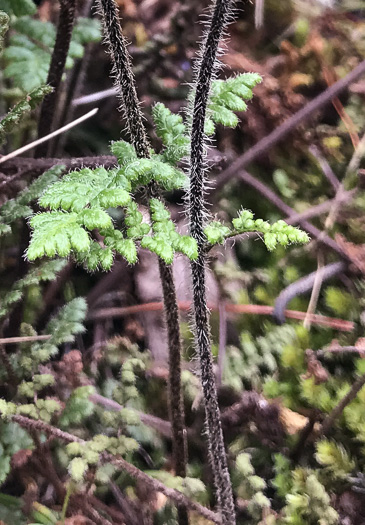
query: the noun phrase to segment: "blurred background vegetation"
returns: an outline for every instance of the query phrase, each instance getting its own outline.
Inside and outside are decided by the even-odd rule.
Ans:
[[[268,252],[257,237],[244,237],[210,251],[208,300],[212,311],[212,333],[223,425],[233,479],[239,523],[314,525],[365,525],[365,374],[365,278],[364,164],[365,140],[365,77],[359,76],[335,97],[320,106],[271,145],[266,138],[338,80],[345,78],[365,60],[365,1],[267,0],[254,3],[240,2],[225,45],[220,74],[222,78],[247,71],[258,72],[263,78],[236,129],[218,128],[208,153],[211,182],[209,213],[223,221],[232,220],[243,207],[266,220],[291,219],[312,235],[310,245]],[[142,251],[135,268],[118,259],[109,273],[88,273],[70,261],[43,262],[38,266],[25,262],[24,251],[29,241],[28,216],[37,209],[36,199],[47,184],[59,176],[60,169],[49,172],[38,186],[28,186],[55,163],[69,167],[72,158],[95,157],[95,164],[108,160],[110,141],[126,137],[111,79],[109,58],[100,42],[100,26],[91,1],[78,1],[78,16],[56,113],[57,128],[98,106],[98,114],[50,143],[47,156],[62,160],[39,162],[28,154],[4,162],[0,168],[0,358],[0,396],[9,402],[34,404],[25,415],[38,417],[87,441],[102,433],[118,441],[108,444],[143,470],[175,488],[181,488],[172,473],[170,432],[167,420],[167,344],[163,327],[161,296],[156,257]],[[32,523],[79,525],[93,523],[176,524],[175,509],[160,492],[152,492],[109,463],[99,467],[81,450],[73,452],[41,434],[36,437],[13,422],[0,422],[0,524],[17,525]],[[118,0],[123,28],[128,39],[140,98],[154,147],[160,145],[152,130],[151,106],[160,100],[174,112],[185,108],[204,17],[209,2],[202,0]],[[10,29],[4,36],[0,81],[0,111],[3,115],[26,95],[46,82],[59,8],[58,1],[0,0],[0,8],[10,15]],[[191,299],[188,263],[180,255],[173,264],[184,334],[184,393],[189,449],[188,482],[184,492],[207,506],[213,504],[212,485],[203,435],[204,428],[197,366],[187,310]],[[37,109],[8,131],[1,150],[4,156],[37,137]],[[297,282],[284,325],[270,315],[274,306],[283,315],[284,306],[276,301],[284,289]],[[184,228],[182,191],[167,195],[174,219]],[[326,269],[306,286],[299,280],[338,261],[343,263],[335,275],[327,279]],[[241,157],[259,143],[262,149],[247,161]],[[191,512],[191,524],[209,523]],[[28,340],[40,334],[52,335],[51,340]],[[25,341],[7,344],[8,337],[25,337]],[[119,404],[132,412],[122,413]]]

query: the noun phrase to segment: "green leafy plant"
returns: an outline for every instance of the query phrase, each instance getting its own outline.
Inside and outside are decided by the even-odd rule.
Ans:
[[[6,11],[13,16],[10,26],[11,32],[9,43],[3,54],[5,64],[4,77],[11,80],[13,86],[26,93],[38,88],[46,82],[57,31],[51,22],[44,22],[34,19],[30,15],[34,13],[34,5],[32,13],[25,8],[16,10],[13,6]],[[83,58],[85,44],[100,41],[100,25],[96,19],[91,20],[79,19],[74,30],[65,69],[72,69],[75,60]]]
[[[293,485],[291,491],[286,496],[287,504],[284,510],[285,517],[282,523],[288,523],[297,525],[312,524],[318,523],[318,520],[325,525],[337,524],[338,520],[338,514],[330,504],[330,498],[325,489],[318,479],[315,472],[307,471],[303,469],[296,469],[292,474]]]
[[[178,168],[178,163],[198,146],[194,137],[194,118],[191,124],[191,133],[179,115],[174,115],[160,103],[155,106],[152,111],[157,136],[161,139],[163,147],[161,153],[156,153],[145,145],[144,131],[140,129],[140,115],[132,110],[135,100],[128,100],[132,86],[127,94],[124,86],[129,80],[123,78],[124,73],[120,72],[120,86],[126,114],[130,114],[129,120],[131,144],[121,141],[112,144],[111,151],[117,156],[118,166],[109,171],[103,168],[88,169],[72,172],[45,190],[39,201],[40,206],[51,210],[34,216],[30,222],[34,233],[26,255],[30,261],[43,256],[72,256],[90,270],[94,270],[99,266],[105,270],[110,269],[116,254],[120,254],[130,263],[136,263],[138,245],[155,253],[166,264],[172,264],[175,252],[181,252],[201,266],[199,251],[201,237],[196,237],[193,232],[198,221],[191,223],[193,236],[182,235],[178,233],[167,209],[156,193],[155,184],[168,191],[186,188],[187,181],[183,171]],[[207,106],[207,120],[201,121],[207,133],[213,133],[215,124],[222,124],[233,127],[239,122],[234,112],[246,110],[245,100],[252,98],[252,89],[261,80],[257,74],[244,74],[226,81],[215,80]],[[203,234],[209,244],[221,243],[227,237],[250,231],[263,232],[265,242],[269,249],[274,249],[277,243],[286,245],[291,242],[308,242],[308,236],[281,221],[271,226],[261,220],[252,221],[253,214],[242,212],[234,222],[232,230],[216,222],[206,226]],[[213,461],[217,489],[218,501],[221,505],[225,522],[233,523],[234,514],[229,487],[229,477],[224,457],[224,449],[219,431],[219,415],[216,407],[211,413],[207,406],[207,414],[215,413],[214,420],[208,421],[210,445],[218,449]],[[142,187],[149,191],[150,198],[148,203],[152,226],[143,221],[143,217],[134,199],[135,192]],[[126,62],[124,51],[114,40],[113,32],[109,32],[110,43],[115,60],[115,67],[119,76],[119,60]],[[122,208],[123,214],[120,226],[116,228],[107,210],[117,207]],[[114,22],[108,18],[114,16],[107,2],[103,7],[105,12],[107,32]],[[216,395],[206,391],[206,398],[215,399]],[[204,203],[197,200],[196,204],[202,209]],[[212,378],[207,378],[210,389],[212,384]],[[190,200],[195,190],[190,189]],[[178,331],[175,326],[170,333]]]

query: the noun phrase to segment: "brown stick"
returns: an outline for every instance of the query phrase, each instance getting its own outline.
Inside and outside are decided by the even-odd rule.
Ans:
[[[316,351],[317,356],[321,357],[326,355],[326,353],[340,354],[345,353],[357,353],[361,355],[365,355],[365,348],[354,346],[341,346],[333,347],[329,346],[331,347],[321,349]]]
[[[89,322],[90,321],[141,313],[151,311],[162,311],[163,307],[162,302],[151,302],[138,305],[134,305],[126,307],[103,308],[91,312],[88,317]],[[227,312],[237,314],[266,315],[271,315],[273,311],[273,306],[247,304],[245,305],[237,305],[226,302],[225,307]],[[312,322],[319,325],[326,326],[342,331],[352,331],[355,323],[348,321],[316,314],[311,315]],[[290,310],[285,310],[286,317],[299,320],[304,320],[305,316],[305,312]],[[187,301],[182,301],[177,304],[181,311],[191,311],[191,303]],[[215,311],[218,310],[218,305],[208,303],[208,308]]]
[[[326,159],[321,153],[319,149],[314,145],[309,146],[309,152],[314,156],[321,168],[323,173],[327,179],[331,184],[336,191],[340,184],[340,183]]]
[[[331,199],[312,207],[305,211],[300,213],[295,213],[284,220],[285,222],[292,225],[293,224],[301,223],[303,221],[316,217],[329,211],[333,204],[336,199]],[[344,204],[348,202],[355,196],[357,190],[356,188],[349,191],[343,192],[341,198],[341,202]]]
[[[50,339],[52,335],[37,335],[35,336],[23,336],[17,337],[1,338],[0,341],[0,345],[5,344],[17,344],[21,343],[30,342],[45,341]]]
[[[75,12],[76,0],[60,0],[60,12],[54,49],[52,55],[50,67],[47,80],[47,83],[54,88],[53,92],[46,96],[43,101],[41,108],[41,113],[38,126],[38,137],[41,138],[50,133],[52,129],[52,125],[62,79],[71,40],[72,32],[75,16]],[[36,157],[41,157],[46,155],[50,144],[44,143],[37,147],[35,154]]]

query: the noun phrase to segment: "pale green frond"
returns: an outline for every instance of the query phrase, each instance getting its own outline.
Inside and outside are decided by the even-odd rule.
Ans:
[[[87,233],[78,222],[79,218],[76,213],[67,213],[56,211],[40,214],[33,217],[30,222],[33,229],[33,233],[30,244],[27,251],[27,258],[31,261],[44,256],[53,257],[56,255],[63,257],[69,256],[72,250],[83,253],[88,251],[91,241]]]

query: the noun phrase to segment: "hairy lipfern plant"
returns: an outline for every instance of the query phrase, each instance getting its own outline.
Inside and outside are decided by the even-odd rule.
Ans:
[[[137,97],[129,59],[113,0],[100,0],[104,27],[114,67],[114,74],[127,124],[129,142],[121,140],[113,143],[110,149],[117,159],[114,169],[96,168],[73,171],[61,178],[62,166],[50,171],[2,208],[0,215],[1,232],[8,235],[14,220],[32,215],[29,204],[36,199],[41,210],[31,217],[32,238],[26,254],[29,261],[47,257],[57,257],[56,261],[44,262],[18,281],[3,298],[2,313],[8,315],[29,286],[38,286],[41,280],[52,279],[65,263],[64,258],[71,257],[90,271],[110,269],[116,256],[122,256],[130,265],[137,262],[139,248],[147,249],[158,256],[163,291],[170,352],[169,390],[175,470],[182,487],[188,486],[190,481],[181,481],[186,475],[186,444],[180,373],[181,344],[177,303],[171,268],[175,253],[182,253],[192,261],[196,328],[206,413],[210,457],[213,469],[217,501],[224,525],[235,523],[235,513],[216,396],[210,348],[204,281],[204,255],[213,246],[241,233],[256,232],[263,236],[266,245],[271,251],[278,244],[307,241],[305,234],[282,222],[271,225],[244,210],[229,227],[217,222],[203,223],[204,201],[204,134],[213,135],[216,125],[235,126],[238,121],[237,112],[244,111],[253,89],[260,79],[255,73],[245,74],[223,81],[214,79],[216,52],[223,29],[228,20],[230,2],[216,2],[211,28],[206,40],[197,84],[192,93],[193,115],[188,123],[161,104],[156,104],[151,111],[161,149],[154,151],[149,145]],[[51,337],[44,341],[21,343],[21,352],[8,356],[7,381],[14,381],[16,392],[11,402],[1,401],[0,411],[5,419],[24,417],[46,424],[52,423],[61,429],[82,425],[91,418],[100,417],[100,426],[104,420],[90,399],[92,387],[81,384],[56,398],[57,384],[52,368],[45,364],[57,355],[60,345],[70,342],[76,334],[82,332],[86,310],[85,301],[72,300],[44,330]],[[58,91],[64,67],[56,71],[58,52],[67,67],[84,52],[82,46],[94,38],[76,24],[69,49],[59,45],[64,22],[70,38],[76,4],[65,0],[62,4],[57,33],[53,26],[30,18],[31,13],[8,5],[12,33],[4,55],[6,76],[23,92],[46,80]],[[109,419],[112,434],[69,445],[64,463],[73,481],[81,486],[88,471],[97,469],[106,454],[130,456],[139,446],[129,432],[131,417],[123,413]],[[179,234],[162,197],[163,191],[188,190],[189,180],[180,165],[190,154],[190,235]],[[50,88],[41,88],[18,103],[0,125],[3,138],[45,94],[38,134],[43,135],[49,124]],[[140,365],[139,359],[124,362],[120,375],[121,387],[114,392],[125,405],[138,397],[135,372]],[[261,492],[252,499],[251,516],[258,516],[269,504]],[[187,507],[180,503],[177,508],[179,525],[188,523]],[[256,478],[242,471],[241,490],[244,485],[253,489]],[[39,337],[29,325],[22,325],[21,336]],[[148,217],[136,197],[142,194],[146,195]],[[37,60],[42,62],[37,77],[29,75]]]
[[[216,80],[205,87],[207,98],[202,101],[206,111],[201,119],[195,112],[190,125],[186,125],[180,115],[175,115],[162,104],[156,104],[152,111],[156,132],[162,143],[162,150],[156,153],[148,145],[138,104],[135,97],[135,90],[123,38],[116,20],[115,6],[110,0],[101,2],[106,33],[114,65],[114,72],[126,117],[131,142],[117,141],[111,145],[111,151],[117,157],[118,165],[109,171],[102,167],[73,171],[46,189],[39,200],[40,207],[50,210],[33,215],[30,222],[33,232],[27,255],[30,261],[45,256],[72,257],[90,270],[109,270],[117,253],[133,265],[137,260],[139,247],[148,249],[159,257],[161,278],[163,285],[170,350],[170,392],[181,391],[177,374],[181,350],[175,294],[170,266],[176,252],[184,253],[192,262],[195,300],[196,326],[202,338],[198,343],[202,369],[201,376],[205,397],[210,451],[217,492],[217,500],[222,510],[223,523],[235,523],[235,515],[216,398],[209,344],[208,320],[206,310],[203,272],[205,251],[214,244],[220,243],[229,237],[253,230],[264,235],[264,240],[269,249],[274,249],[277,243],[286,245],[292,242],[307,242],[305,234],[281,222],[271,225],[261,220],[254,221],[251,212],[242,212],[231,229],[215,221],[204,226],[200,223],[204,206],[202,198],[203,183],[199,189],[194,187],[194,173],[190,177],[190,218],[191,236],[179,234],[161,197],[161,190],[187,189],[187,177],[178,165],[189,154],[198,171],[203,168],[198,159],[203,133],[212,134],[217,123],[233,127],[239,122],[234,112],[246,110],[246,101],[252,97],[252,89],[261,80],[257,74],[244,74],[226,81]],[[134,197],[141,188],[147,190],[150,221],[146,221]],[[113,208],[120,208],[122,212],[120,223],[114,222],[109,211]],[[209,77],[213,71],[215,56],[206,65]],[[179,400],[172,410],[176,415],[182,408]],[[197,102],[200,87],[199,82],[194,91]],[[181,523],[186,523],[183,512],[179,514]],[[178,437],[183,434],[174,424]],[[198,133],[196,118],[202,127]]]

